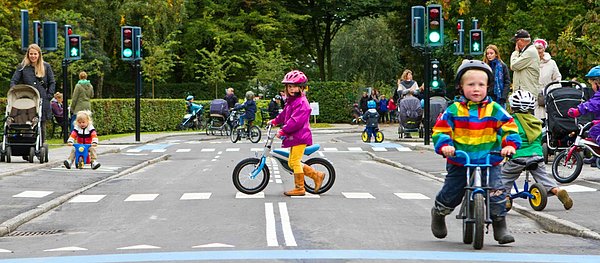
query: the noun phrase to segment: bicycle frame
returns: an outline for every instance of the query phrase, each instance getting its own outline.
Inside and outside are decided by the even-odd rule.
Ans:
[[[579,130],[574,143],[568,148],[567,156],[566,156],[564,165],[568,165],[569,159],[570,161],[573,154],[578,154],[578,152],[582,152],[585,149],[589,150],[594,156],[599,157],[600,156],[594,148],[600,147],[594,142],[585,139],[583,135],[584,135],[585,131],[589,130],[594,124],[594,122],[589,122],[584,125],[578,124]]]
[[[464,188],[468,191],[465,194],[465,198],[468,198],[469,203],[473,202],[475,194],[481,193],[484,194],[486,207],[485,212],[485,223],[488,224],[492,223],[489,210],[489,190],[491,189],[489,186],[489,169],[492,165],[490,164],[490,160],[491,152],[486,158],[486,164],[471,164],[470,158],[466,152],[457,149],[455,153],[457,156],[461,155],[465,157],[466,161],[465,165],[464,165],[467,169],[467,176],[466,174],[467,186]],[[457,219],[461,219],[465,220],[470,223],[475,223],[475,218],[468,218],[471,214],[471,206],[461,207],[465,205],[465,202],[462,202],[460,211],[465,211],[465,214],[461,214],[457,215]],[[486,167],[485,186],[482,183],[482,173],[481,168]],[[471,176],[471,168],[475,168],[474,174],[475,175]]]

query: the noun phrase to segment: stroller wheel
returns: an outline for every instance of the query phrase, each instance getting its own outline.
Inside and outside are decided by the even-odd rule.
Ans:
[[[29,163],[33,163],[35,154],[35,149],[34,147],[30,147],[29,155],[26,157],[28,157],[27,160]]]
[[[11,163],[11,159],[12,151],[10,146],[7,146],[6,149],[6,161],[7,163]]]

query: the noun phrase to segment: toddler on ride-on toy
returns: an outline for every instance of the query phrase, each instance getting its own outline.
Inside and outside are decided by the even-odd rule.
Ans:
[[[362,138],[363,142],[371,142],[371,137],[375,137],[375,142],[379,142],[383,141],[383,134],[379,131],[378,126],[378,121],[380,116],[376,109],[376,103],[373,99],[367,102],[368,110],[363,114],[362,118],[366,124],[365,128],[362,134]]]
[[[88,149],[90,158],[91,168],[95,169],[99,168],[101,164],[96,160],[96,149],[98,142],[97,134],[92,121],[90,111],[79,111],[76,116],[76,119],[74,123],[74,128],[67,142],[69,146],[73,146],[76,141],[79,144],[90,144],[93,146]],[[67,160],[64,161],[64,166],[68,169],[70,169],[74,161],[75,155],[75,148],[73,148]],[[87,159],[85,162],[87,163]]]
[[[469,157],[471,164],[479,165],[488,163],[485,159],[491,151],[499,151],[503,156],[514,154],[521,143],[517,127],[512,118],[501,105],[491,100],[487,95],[489,88],[494,86],[494,76],[490,67],[482,61],[474,60],[467,60],[457,69],[456,84],[457,90],[460,96],[454,103],[450,105],[438,119],[433,129],[433,140],[436,153],[447,157],[447,174],[442,188],[436,195],[434,206],[431,211],[432,218],[431,229],[434,236],[441,239],[446,237],[447,231],[445,220],[445,216],[451,213],[462,201],[465,192],[467,167],[464,166],[467,158],[460,156],[455,156],[455,150],[463,150]],[[514,242],[514,237],[509,234],[506,225],[505,217],[506,213],[505,202],[506,193],[500,177],[500,164],[502,157],[493,154],[488,160],[491,165],[488,170],[487,179],[489,190],[489,213],[491,217],[495,240],[502,244]]]

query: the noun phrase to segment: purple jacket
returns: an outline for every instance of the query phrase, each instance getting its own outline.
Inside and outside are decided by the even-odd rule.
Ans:
[[[578,108],[581,114],[594,113],[594,119],[596,120],[600,120],[600,89],[598,92],[597,90],[589,100],[578,105]]]
[[[303,92],[302,95],[297,97],[293,96],[288,96],[283,110],[275,119],[275,124],[283,124],[282,130],[286,138],[282,141],[282,147],[286,148],[302,144],[306,144],[307,146],[312,145],[312,135],[309,122],[311,110],[310,105]]]

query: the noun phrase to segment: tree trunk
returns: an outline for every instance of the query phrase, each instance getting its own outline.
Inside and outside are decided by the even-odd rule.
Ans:
[[[96,98],[102,98],[103,88],[104,75],[102,73],[100,77],[98,80],[98,87],[96,89]]]
[[[317,64],[319,71],[319,77],[321,81],[326,81],[325,67],[324,58],[324,50],[321,44],[322,44],[319,38],[320,34],[319,33],[319,21],[313,18],[312,20],[313,34],[313,42],[315,46],[317,53]]]
[[[153,99],[155,98],[155,94],[154,90],[155,86],[155,81],[156,80],[152,79],[152,99]]]

